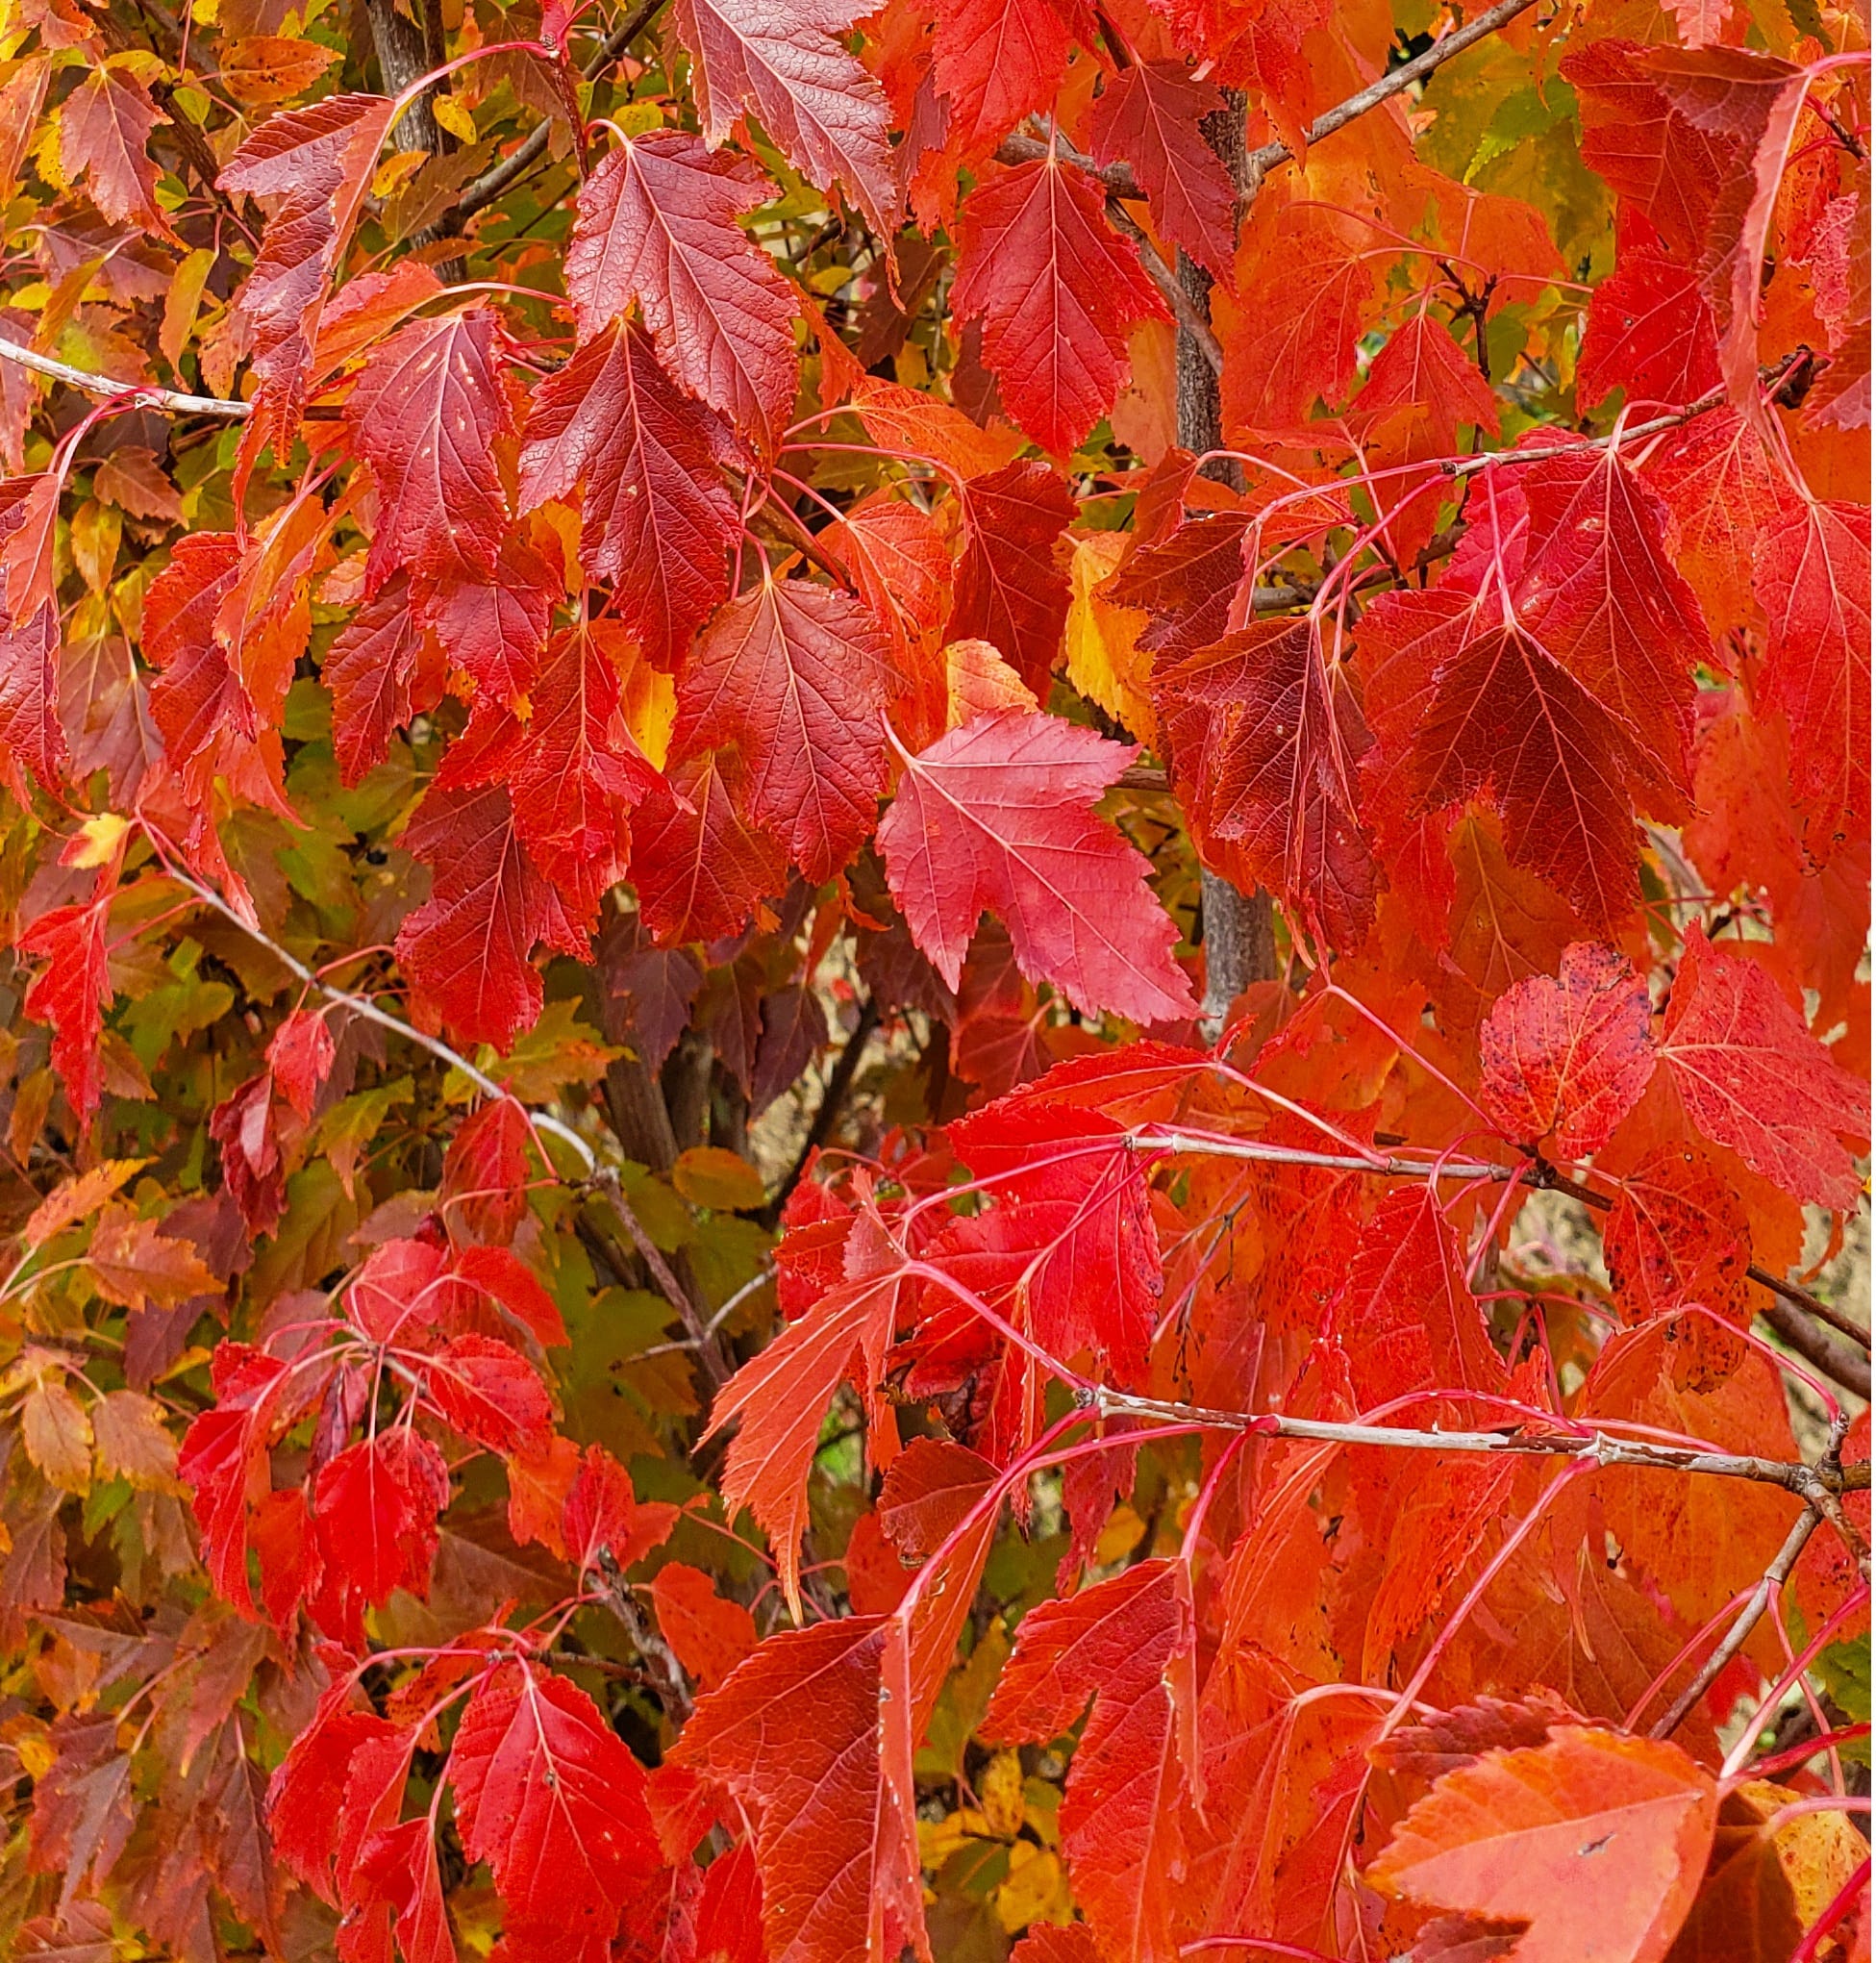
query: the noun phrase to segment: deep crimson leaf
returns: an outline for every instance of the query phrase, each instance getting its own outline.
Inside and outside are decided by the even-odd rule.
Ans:
[[[1612,446],[1588,458],[1573,455],[1533,465],[1520,479],[1528,517],[1522,576],[1513,594],[1519,619],[1549,654],[1597,699],[1682,791],[1688,789],[1694,666],[1710,658],[1710,641],[1696,597],[1665,554],[1666,509]]]
[[[492,707],[517,711],[532,689],[554,606],[563,595],[563,582],[557,568],[517,531],[505,540],[492,579],[488,583],[465,581],[425,598],[422,614],[450,656],[473,679],[480,699]]]
[[[1235,847],[1257,877],[1286,896],[1307,929],[1338,946],[1359,945],[1373,919],[1379,882],[1359,815],[1357,766],[1370,739],[1342,667],[1329,658],[1313,620],[1261,622],[1156,670],[1156,700],[1177,779],[1198,839]]]
[[[892,235],[901,200],[886,99],[876,80],[846,48],[859,13],[842,0],[816,0],[779,14],[757,0],[677,0],[673,15],[678,34],[694,58],[693,83],[705,137],[713,146],[721,145],[742,114],[753,116],[799,172],[821,189],[838,186],[878,236]]]
[[[500,363],[494,315],[478,306],[461,314],[412,321],[373,350],[346,403],[346,423],[359,455],[369,465],[380,494],[367,567],[367,590],[374,591],[399,567],[426,586],[438,589],[491,573],[509,522],[507,500],[493,453],[495,441],[515,434],[514,412]]]
[[[239,1084],[212,1113],[208,1131],[221,1150],[223,1177],[251,1233],[270,1232],[285,1209],[286,1165],[282,1154],[273,1101],[274,1078],[269,1069]]]
[[[1076,1894],[1110,1954],[1159,1963],[1178,1955],[1176,1933],[1185,1853],[1180,1809],[1174,1704],[1166,1676],[1193,1638],[1189,1591],[1177,1563],[1152,1559],[1065,1599],[1048,1600],[1026,1616],[981,1729],[992,1741],[1046,1740],[1070,1729],[1092,1699],[1092,1710],[1074,1751],[1062,1808],[1063,1844]]]
[[[1223,99],[1214,86],[1192,81],[1183,64],[1139,62],[1108,84],[1090,117],[1089,142],[1097,163],[1128,162],[1146,195],[1158,233],[1222,280],[1229,280],[1236,227],[1235,191],[1223,164],[1200,132],[1200,119],[1223,108]]]
[[[1686,935],[1684,958],[1667,1004],[1661,1052],[1694,1124],[1711,1140],[1738,1152],[1747,1165],[1798,1199],[1846,1210],[1856,1206],[1861,1184],[1844,1139],[1868,1140],[1870,1119],[1867,1088],[1843,1070],[1809,1030],[1764,969],[1747,955],[1715,948],[1696,924]]]
[[[432,897],[406,919],[397,937],[398,957],[412,980],[462,1040],[505,1045],[539,1013],[543,988],[530,956],[539,943],[568,954],[585,954],[588,939],[552,886],[538,869],[521,843],[509,791],[496,785],[468,793],[432,788],[406,832],[404,843],[433,868]]]
[[[502,1663],[482,1679],[463,1715],[449,1763],[463,1848],[470,1860],[488,1860],[505,1906],[504,1948],[516,1958],[602,1957],[633,1888],[661,1865],[640,1767],[584,1691],[532,1664]]]
[[[396,574],[340,633],[327,653],[320,671],[333,698],[334,744],[343,783],[353,786],[388,755],[391,738],[418,709],[434,706],[442,676],[421,627],[412,614],[409,581]]]
[[[713,746],[735,751],[743,769],[743,816],[786,847],[811,882],[824,882],[843,867],[873,827],[879,794],[887,783],[887,741],[880,714],[895,686],[887,639],[864,609],[841,591],[805,580],[764,578],[715,614],[680,678],[675,748],[680,757]]]
[[[1613,923],[1624,919],[1636,902],[1634,804],[1655,812],[1680,810],[1675,783],[1592,693],[1519,626],[1503,624],[1496,605],[1438,589],[1386,593],[1371,609],[1363,626],[1364,642],[1386,658],[1372,673],[1363,702],[1384,759],[1401,772],[1410,812],[1416,817],[1477,796],[1489,794],[1504,815],[1507,855],[1561,892],[1589,920]]]
[[[1091,810],[1137,752],[1051,717],[1012,711],[973,720],[908,762],[897,798],[878,831],[889,883],[919,946],[955,990],[966,946],[983,911],[992,908],[1010,928],[1018,965],[1031,979],[1049,981],[1085,1011],[1111,1011],[1145,1023],[1186,1016],[1193,1007],[1189,985],[1170,956],[1177,933],[1146,887],[1147,863]]]
[[[1646,1090],[1655,1067],[1646,984],[1626,959],[1604,945],[1578,943],[1565,949],[1558,980],[1532,976],[1499,997],[1480,1031],[1483,1104],[1498,1127],[1513,1140],[1535,1143],[1555,1136],[1557,1151],[1571,1160],[1598,1150]]]
[[[984,355],[1016,421],[1043,449],[1060,456],[1072,451],[1112,406],[1126,375],[1128,332],[1140,321],[1169,319],[1163,299],[1142,271],[1137,254],[1107,223],[1100,188],[1085,172],[1051,156],[981,183],[965,203],[952,305],[961,321],[984,320]]]
[[[680,659],[694,630],[728,591],[727,550],[738,533],[737,508],[714,466],[724,455],[729,434],[710,409],[679,392],[660,365],[643,331],[615,319],[579,349],[568,364],[538,385],[524,434],[519,498],[524,510],[582,489],[582,548],[588,571],[612,583],[618,615],[661,667]]]
[[[1070,583],[1057,552],[1077,507],[1062,478],[1042,463],[1018,462],[967,482],[963,497],[966,542],[958,571],[953,609],[943,637],[948,641],[987,640],[1021,676],[1025,685],[1039,700],[1046,695],[1070,601]]]
[[[588,1445],[564,1505],[563,1524],[568,1554],[583,1574],[594,1566],[603,1549],[620,1569],[629,1568],[664,1540],[677,1521],[677,1510],[665,1502],[638,1502],[626,1471],[602,1444]]]
[[[910,1687],[904,1633],[896,1618],[852,1617],[774,1635],[757,1648],[719,1689],[703,1699],[681,1737],[673,1758],[720,1781],[756,1813],[756,1851],[763,1883],[763,1915],[770,1963],[809,1963],[825,1955],[890,1963],[908,1943],[929,1963],[915,1837],[909,1726]]]
[[[797,360],[792,326],[798,304],[793,288],[737,224],[737,217],[765,200],[768,188],[750,163],[710,152],[695,136],[672,131],[634,139],[605,157],[584,185],[564,272],[584,338],[590,338],[636,301],[664,365],[679,384],[769,448],[795,398]]]
[[[59,617],[55,607],[47,605],[21,626],[8,625],[0,609],[0,757],[21,802],[30,798],[18,767],[25,765],[43,787],[50,789],[63,782],[69,743],[60,717],[61,671]]]
[[[747,795],[740,785],[741,768],[733,753],[714,752],[673,768],[669,791],[649,797],[635,821],[632,870],[647,930],[659,944],[712,940],[740,931],[762,899],[780,892],[787,879],[787,862],[781,847],[739,816]]]

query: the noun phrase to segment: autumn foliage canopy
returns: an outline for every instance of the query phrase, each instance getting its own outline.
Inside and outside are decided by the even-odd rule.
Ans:
[[[1372,1963],[1837,1963],[1868,1952],[1868,1344],[1836,1253],[1861,1227],[1869,1125],[1869,65],[1866,12],[1813,0],[0,0],[0,909],[12,960],[0,1060],[0,1953],[38,1959],[412,1963],[1150,1963],[1266,1956]]]

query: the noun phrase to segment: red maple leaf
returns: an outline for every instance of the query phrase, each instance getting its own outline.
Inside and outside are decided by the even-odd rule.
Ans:
[[[745,817],[784,845],[811,881],[823,882],[843,867],[873,827],[879,793],[887,787],[887,742],[879,714],[896,686],[886,639],[867,612],[845,593],[806,580],[774,578],[766,574],[759,583],[716,613],[686,666],[679,684],[675,750],[680,758],[711,745],[733,749],[741,763]]]
[[[1156,698],[1173,766],[1198,838],[1236,849],[1245,868],[1287,897],[1308,929],[1338,946],[1359,945],[1373,919],[1379,882],[1359,815],[1357,766],[1370,740],[1346,676],[1322,646],[1317,620],[1260,622],[1156,669]]]
[[[515,434],[515,418],[498,354],[496,321],[487,308],[475,307],[459,314],[410,322],[374,349],[346,403],[346,424],[358,453],[370,466],[378,489],[378,508],[367,567],[367,591],[374,591],[400,566],[424,586],[438,589],[491,573],[510,521],[507,501],[494,455],[495,441]]]
[[[1015,422],[1044,449],[1059,456],[1071,452],[1111,407],[1127,373],[1127,335],[1139,321],[1169,319],[1164,301],[1142,271],[1136,252],[1107,224],[1100,187],[1084,171],[1052,156],[991,177],[973,190],[963,211],[959,269],[951,298],[959,319],[984,321],[984,354]]]
[[[1085,1011],[1108,1010],[1145,1022],[1178,1019],[1192,1012],[1190,987],[1171,957],[1176,931],[1146,887],[1147,864],[1091,808],[1138,752],[1051,717],[1010,711],[971,721],[907,762],[898,795],[878,833],[890,886],[916,942],[954,990],[980,914],[992,908],[1009,927],[1019,967],[1033,980],[1051,982]]]
[[[1075,514],[1075,503],[1062,478],[1045,465],[1025,460],[968,481],[963,490],[964,548],[958,569],[952,613],[943,634],[946,641],[986,640],[1015,668],[1034,696],[1045,696],[1070,602],[1070,581],[1058,560],[1058,546]]]
[[[458,1728],[449,1763],[463,1848],[470,1860],[488,1860],[505,1906],[504,1948],[517,1959],[578,1958],[584,1963],[605,1956],[625,1900],[661,1863],[645,1792],[645,1773],[583,1690],[529,1663],[503,1663],[480,1681]]]
[[[654,663],[665,667],[681,657],[695,628],[728,591],[727,550],[738,533],[737,508],[714,466],[728,451],[729,431],[706,406],[681,393],[659,364],[647,336],[633,323],[613,320],[577,351],[567,365],[538,385],[524,434],[520,477],[522,510],[581,491],[582,552],[588,572],[611,583],[618,618],[639,638]]]
[[[737,224],[738,216],[766,199],[765,182],[748,161],[713,154],[693,135],[665,131],[627,142],[602,160],[580,191],[579,214],[566,256],[565,277],[584,339],[592,337],[636,301],[663,362],[679,384],[767,447],[772,447],[794,399],[797,361],[792,324],[798,306],[794,289]]]
[[[1646,1090],[1655,1067],[1646,984],[1626,959],[1599,944],[1574,944],[1565,950],[1557,981],[1541,975],[1523,980],[1499,997],[1481,1028],[1481,1099],[1495,1123],[1513,1140],[1538,1142],[1555,1135],[1557,1150],[1571,1160],[1598,1150]]]
[[[1867,1088],[1844,1070],[1809,1030],[1765,969],[1747,955],[1716,948],[1696,924],[1687,932],[1683,961],[1668,1000],[1660,1053],[1695,1125],[1706,1137],[1738,1152],[1746,1164],[1798,1199],[1847,1210],[1856,1204],[1861,1186],[1844,1139],[1867,1140],[1870,1120]]]

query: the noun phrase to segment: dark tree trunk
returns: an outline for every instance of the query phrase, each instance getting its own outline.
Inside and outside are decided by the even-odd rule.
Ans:
[[[1221,1029],[1234,1000],[1253,982],[1274,979],[1277,972],[1272,902],[1262,888],[1248,895],[1211,870],[1203,870],[1201,907],[1207,976],[1201,1026],[1213,1037]],[[1221,446],[1222,433],[1218,379],[1194,337],[1181,329],[1176,341],[1176,394],[1177,435],[1180,445],[1198,456]],[[1226,110],[1207,118],[1201,128],[1243,194],[1246,172],[1243,96],[1228,91]],[[1195,312],[1209,319],[1212,277],[1182,251],[1178,256],[1177,276]],[[1228,460],[1213,460],[1202,473],[1235,488],[1241,487],[1241,472]]]

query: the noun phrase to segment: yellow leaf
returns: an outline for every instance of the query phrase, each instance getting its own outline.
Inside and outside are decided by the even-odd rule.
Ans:
[[[1011,1848],[1009,1876],[996,1890],[995,1904],[999,1921],[1011,1934],[1038,1922],[1063,1925],[1073,1921],[1074,1901],[1062,1862],[1055,1853],[1020,1840]]]
[[[59,1753],[43,1727],[36,1727],[15,1737],[12,1741],[23,1771],[36,1781],[43,1779],[57,1762]]]
[[[1138,636],[1150,617],[1142,611],[1116,606],[1097,591],[1113,572],[1126,549],[1127,535],[1110,532],[1076,539],[1070,573],[1071,599],[1065,626],[1068,680],[1082,693],[1122,723],[1135,738],[1151,744],[1155,740],[1157,725],[1148,690],[1153,661],[1151,652],[1138,647]]]
[[[946,720],[948,729],[957,729],[977,717],[1012,708],[1031,712],[1038,708],[1035,695],[993,645],[983,640],[963,640],[949,643],[943,651],[947,698]]]
[[[130,819],[117,814],[107,812],[88,818],[63,856],[63,864],[81,869],[96,869],[110,863],[130,827]]]
[[[210,248],[198,248],[188,252],[170,278],[159,337],[160,350],[172,368],[177,367],[193,332],[203,292],[216,255]]]
[[[1014,1749],[1005,1749],[994,1755],[976,1781],[980,1808],[989,1832],[1001,1839],[1015,1840],[1022,1826],[1025,1803],[1021,1759]]]
[[[410,181],[428,160],[429,153],[419,150],[393,152],[379,164],[372,181],[372,194],[380,199],[388,198]]]
[[[737,1153],[714,1145],[689,1148],[679,1156],[671,1175],[678,1192],[692,1204],[721,1211],[752,1211],[766,1203],[766,1195],[759,1172]]]
[[[29,1459],[52,1484],[80,1495],[89,1490],[93,1433],[83,1408],[62,1380],[41,1380],[26,1397],[20,1410],[21,1435]]]
[[[122,516],[118,510],[88,498],[73,513],[70,525],[70,543],[74,563],[90,591],[100,594],[109,586],[121,541]]]
[[[669,751],[676,715],[675,682],[672,676],[658,668],[639,650],[621,675],[622,707],[628,731],[654,768],[663,770]]]
[[[27,1221],[22,1237],[27,1247],[36,1250],[63,1229],[89,1216],[148,1162],[140,1159],[108,1160],[61,1184],[39,1203]]]
[[[465,144],[474,143],[477,136],[474,118],[467,107],[458,99],[449,95],[438,95],[432,100],[432,111],[438,125]]]
[[[1115,1508],[1097,1540],[1093,1556],[1095,1566],[1107,1566],[1124,1559],[1139,1542],[1146,1530],[1146,1523],[1131,1506],[1123,1503]]]

